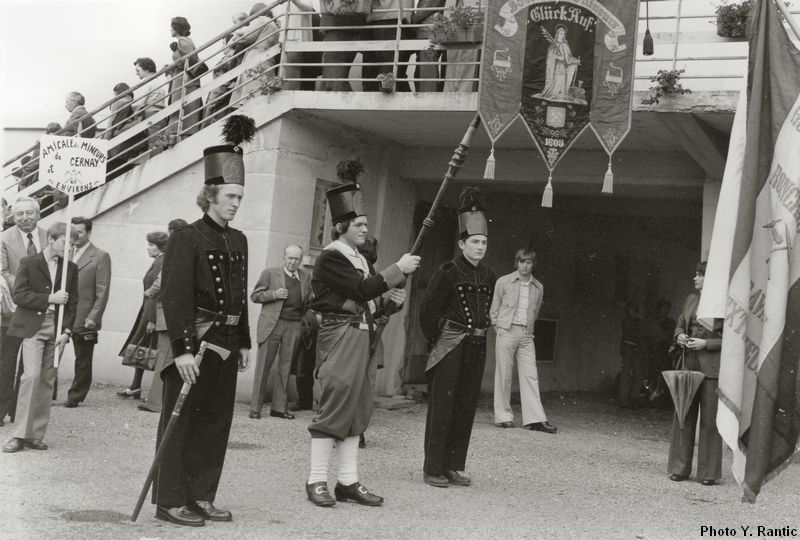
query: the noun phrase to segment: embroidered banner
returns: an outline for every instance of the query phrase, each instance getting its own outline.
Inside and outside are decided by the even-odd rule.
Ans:
[[[605,0],[606,7],[617,15],[613,24],[619,23],[622,27],[622,34],[617,34],[617,27],[608,27],[608,32],[598,29],[595,40],[594,81],[590,122],[591,127],[597,136],[610,158],[629,131],[631,124],[632,92],[635,55],[635,31],[638,15],[636,10],[626,8],[631,3],[627,0]],[[607,37],[612,32],[618,40],[615,47],[609,47]],[[607,24],[605,19],[601,19],[601,25]],[[631,32],[624,32],[624,28],[630,28]]]
[[[525,42],[525,33],[519,32],[508,35],[502,31],[507,21],[500,11],[507,0],[489,0],[486,15],[486,29],[484,38],[479,98],[479,115],[493,144],[519,115],[520,95],[522,84],[523,62]],[[511,15],[516,25],[518,16],[525,23],[526,12]]]
[[[552,171],[577,138],[590,124],[610,157],[630,130],[632,89],[638,3],[625,0],[554,0],[489,0],[483,51],[479,111],[493,144],[520,113],[533,140],[551,174],[543,200],[545,206],[550,205]],[[609,160],[603,191],[611,193],[613,178]],[[491,170],[495,166],[492,153]]]

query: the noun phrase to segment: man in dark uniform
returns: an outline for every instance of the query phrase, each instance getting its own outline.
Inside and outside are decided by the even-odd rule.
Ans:
[[[243,196],[244,172],[241,147],[228,145],[208,148],[204,151],[206,180],[196,202],[204,212],[201,219],[176,231],[168,241],[163,268],[161,296],[168,334],[175,360],[160,372],[164,385],[164,398],[159,431],[159,439],[168,422],[184,381],[193,384],[172,438],[166,442],[167,446],[156,477],[153,500],[157,507],[156,518],[182,525],[203,526],[206,520],[231,521],[231,512],[215,508],[213,504],[221,475],[232,418],[238,369],[245,370],[251,345],[247,309],[247,241],[243,233],[227,225],[235,217]],[[202,341],[231,352],[226,358],[207,348],[199,366],[195,359]]]
[[[463,473],[484,370],[486,353],[486,332],[490,325],[489,311],[496,278],[494,271],[480,263],[486,252],[488,229],[476,189],[467,188],[461,193],[458,215],[460,238],[458,244],[463,254],[443,264],[434,272],[424,296],[420,310],[420,321],[423,332],[431,347],[426,369],[429,386],[429,400],[425,436],[424,482],[436,487],[446,487],[450,484],[468,486],[472,481]]]
[[[406,295],[403,289],[391,289],[403,282],[403,275],[412,273],[419,265],[420,257],[407,254],[378,275],[357,248],[366,240],[367,220],[362,204],[358,184],[348,183],[327,191],[332,218],[334,242],[328,245],[316,261],[312,277],[313,300],[310,307],[319,314],[320,325],[317,344],[317,374],[321,388],[319,417],[308,427],[311,434],[311,466],[306,488],[308,499],[317,506],[333,506],[336,502],[331,496],[327,486],[329,461],[336,445],[338,461],[338,482],[335,489],[336,500],[342,502],[349,500],[368,506],[380,506],[384,500],[367,490],[358,480],[357,464],[359,436],[367,427],[374,407],[372,390],[375,374],[375,360],[371,354],[376,305],[374,299],[390,290],[389,298],[401,305]],[[359,161],[353,160],[339,165],[340,169],[354,163],[353,181],[361,169]]]

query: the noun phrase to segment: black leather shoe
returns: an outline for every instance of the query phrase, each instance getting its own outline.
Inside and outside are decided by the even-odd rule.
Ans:
[[[425,483],[434,487],[446,488],[449,487],[449,481],[445,476],[441,475],[432,475],[425,472],[423,477]]]
[[[334,506],[336,502],[331,496],[326,482],[318,482],[311,484],[305,483],[308,500],[317,506],[326,507]]]
[[[457,471],[444,471],[443,476],[447,479],[450,484],[461,486],[468,486],[471,484],[471,480],[468,476],[464,475]]]
[[[307,407],[303,405],[298,403],[293,403],[295,404],[291,404],[288,408],[289,411],[294,412],[310,410],[312,410],[312,407]]]
[[[14,453],[23,450],[24,448],[23,440],[21,439],[12,437],[7,443],[3,446],[2,451],[6,453]]]
[[[350,500],[359,504],[369,506],[379,506],[383,504],[384,499],[370,492],[362,485],[358,482],[345,486],[337,482],[334,492],[338,502],[346,502]]]
[[[44,451],[48,449],[48,445],[42,442],[41,439],[22,439],[23,445],[27,448]]]
[[[228,522],[232,521],[232,513],[227,510],[217,509],[210,501],[196,501],[195,503],[188,506],[189,509],[203,518],[207,520],[214,521]]]
[[[539,422],[525,425],[525,429],[544,432],[550,434],[556,434],[557,430],[556,426],[553,425],[546,421],[544,422]]]
[[[205,520],[199,515],[184,506],[180,507],[169,507],[157,506],[156,514],[156,518],[161,520],[170,522],[179,525],[186,526],[201,527],[205,525]]]
[[[688,477],[688,475],[682,475],[675,473],[674,473],[669,476],[669,479],[672,481],[678,482],[686,480]]]
[[[262,417],[260,412],[254,411],[250,411],[249,414],[249,418],[252,419],[261,419]]]
[[[289,420],[295,419],[295,416],[289,413],[283,412],[274,411],[270,411],[270,416],[273,417],[281,418]]]
[[[513,422],[507,421],[506,422],[502,422],[495,425],[498,427],[503,428],[513,428]]]
[[[67,401],[64,403],[64,407],[67,408],[74,408],[78,407],[78,402]]]
[[[705,479],[701,481],[701,484],[705,486],[714,486],[716,483],[717,482],[713,479]]]

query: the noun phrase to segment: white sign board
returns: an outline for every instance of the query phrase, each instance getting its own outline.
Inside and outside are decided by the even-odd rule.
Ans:
[[[53,187],[67,194],[75,195],[89,190],[105,183],[109,144],[109,140],[58,136],[54,135],[42,135],[40,141],[39,178],[45,181]]]

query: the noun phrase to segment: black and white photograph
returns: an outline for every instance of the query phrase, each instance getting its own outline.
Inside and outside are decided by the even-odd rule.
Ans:
[[[781,0],[0,0],[0,123],[2,227],[0,234],[0,539],[391,539],[672,540],[716,538],[800,538],[800,71],[800,2]]]

